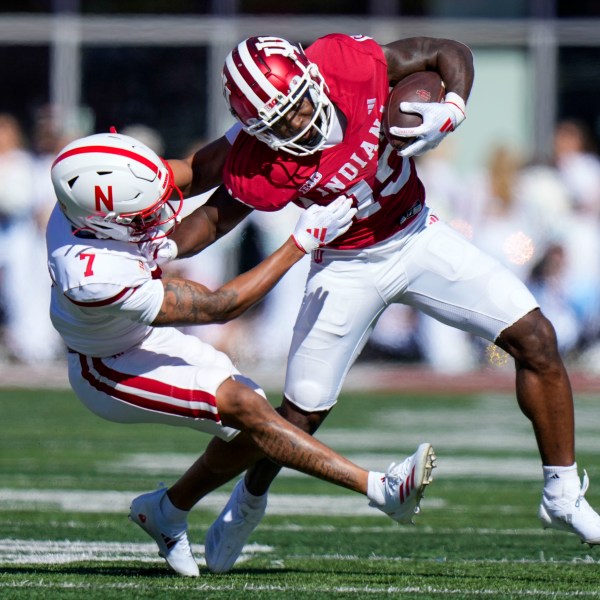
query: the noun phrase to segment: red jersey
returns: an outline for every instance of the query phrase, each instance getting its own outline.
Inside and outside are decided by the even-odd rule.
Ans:
[[[225,165],[223,179],[230,194],[245,204],[262,211],[277,211],[292,202],[304,207],[314,204],[326,205],[342,194],[355,197],[359,209],[354,223],[348,232],[331,243],[330,247],[349,249],[366,247],[386,239],[407,225],[423,206],[425,198],[424,188],[417,176],[413,159],[402,157],[385,139],[381,131],[382,111],[389,92],[387,64],[381,47],[369,37],[332,34],[319,39],[305,50],[309,60],[317,64],[328,87],[328,97],[345,117],[347,123],[342,142],[311,155],[298,157],[282,151],[274,151],[264,143],[242,131],[236,138]]]

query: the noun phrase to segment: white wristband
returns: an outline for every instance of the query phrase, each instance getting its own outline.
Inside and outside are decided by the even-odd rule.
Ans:
[[[450,104],[454,106],[457,110],[454,111],[456,115],[457,121],[456,126],[462,122],[466,117],[466,105],[463,99],[457,94],[453,92],[448,92],[444,98],[444,104]]]

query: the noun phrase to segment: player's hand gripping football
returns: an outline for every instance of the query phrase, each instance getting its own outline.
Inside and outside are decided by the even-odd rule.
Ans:
[[[441,103],[434,102],[430,103],[402,102],[399,107],[403,112],[420,114],[424,122],[419,126],[411,128],[390,127],[390,133],[395,136],[402,137],[418,137],[415,141],[400,151],[400,155],[404,157],[417,156],[437,147],[447,134],[456,129],[465,118],[466,114],[466,108],[463,99],[455,93],[449,92]]]
[[[346,232],[351,226],[353,218],[357,211],[352,205],[352,199],[345,196],[340,196],[330,204],[326,206],[312,205],[301,214],[292,236],[297,246],[307,254],[320,247],[327,244]]]

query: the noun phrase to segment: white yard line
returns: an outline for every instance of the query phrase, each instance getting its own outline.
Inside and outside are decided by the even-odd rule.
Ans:
[[[498,479],[542,481],[541,461],[537,458],[477,457],[453,457],[442,451],[438,445],[434,444],[438,458],[437,463],[438,467],[434,472],[434,479],[449,478],[478,478],[482,477]],[[195,455],[181,454],[138,453],[126,455],[119,462],[96,464],[96,470],[100,473],[120,473],[133,471],[149,474],[169,474],[178,475],[184,472],[196,459]],[[343,453],[347,458],[364,468],[377,471],[385,471],[389,463],[404,458],[408,452],[398,453]],[[283,469],[280,477],[307,477],[306,475],[290,469]],[[326,436],[322,436],[324,440],[328,443]]]
[[[132,499],[142,492],[89,491],[85,490],[21,490],[0,488],[0,511],[19,510],[56,510],[77,513],[127,513]],[[359,495],[353,496],[343,496],[291,494],[270,494],[268,513],[272,515],[308,515],[365,516],[382,517],[381,512],[369,507],[366,499]],[[218,514],[229,498],[229,494],[221,493],[213,493],[201,501],[197,508]],[[444,505],[441,500],[427,499],[422,504],[428,508],[440,508]]]
[[[157,554],[157,546],[153,543],[86,542],[82,541],[63,541],[0,539],[0,564],[60,564],[83,561],[88,562],[116,561],[120,562],[131,561],[150,563],[161,563],[165,562]],[[257,554],[268,554],[274,550],[271,546],[256,544],[247,544],[239,560],[245,561]],[[191,544],[199,563],[204,566],[204,546],[199,544]]]
[[[157,555],[157,549],[155,543],[135,543],[70,541],[64,540],[58,541],[15,539],[0,539],[0,564],[65,564],[73,562],[127,562],[164,563]],[[413,558],[381,556],[372,554],[367,557],[354,555],[330,554],[294,554],[286,557],[295,560],[341,561],[358,562],[396,562],[401,563],[412,562]],[[488,565],[501,563],[528,564],[542,564],[548,562],[541,552],[539,559],[460,559],[461,564],[469,564]],[[274,552],[274,547],[254,543],[246,545],[238,563],[259,555],[266,556]],[[550,559],[551,564],[599,564],[600,561],[587,554],[585,557],[568,560]],[[204,546],[200,544],[191,544],[199,565],[205,566],[204,555]],[[493,534],[530,535],[529,530],[507,531],[496,530]],[[418,559],[422,562],[446,562],[446,556],[427,559]]]

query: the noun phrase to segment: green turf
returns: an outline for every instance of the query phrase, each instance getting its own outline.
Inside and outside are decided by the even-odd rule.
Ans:
[[[40,548],[41,562],[7,559],[0,549],[0,598],[71,598],[100,599],[125,598],[355,598],[600,598],[600,555],[569,534],[541,530],[535,516],[541,485],[535,478],[496,477],[485,471],[478,476],[444,475],[444,460],[458,464],[477,458],[490,460],[537,459],[530,428],[509,395],[439,396],[387,394],[346,394],[322,430],[323,438],[333,434],[337,449],[352,455],[387,458],[408,453],[419,436],[435,442],[439,465],[415,527],[400,527],[384,517],[269,514],[249,541],[264,548],[225,575],[212,575],[201,566],[201,578],[189,580],[172,575],[151,549],[145,560],[102,557],[97,549],[73,562],[59,562],[66,542],[121,547],[148,544],[151,540],[127,520],[126,510],[89,513],[25,501],[17,503],[6,500],[7,491],[142,491],[154,488],[158,481],[172,482],[177,475],[172,470],[111,468],[139,455],[181,455],[192,458],[200,452],[210,438],[191,431],[155,426],[125,426],[105,422],[86,411],[70,393],[44,390],[0,390],[0,540],[5,546],[30,540],[32,549],[52,540],[62,545],[52,560]],[[307,477],[281,477],[274,485],[273,494],[307,494],[352,497],[352,493]],[[600,445],[591,443],[581,446],[578,461],[588,469],[592,482],[587,498],[600,506]],[[581,439],[594,441],[600,422],[598,397],[578,398]],[[192,544],[201,544],[214,513],[199,506],[189,518]],[[484,428],[481,444],[471,441]]]

